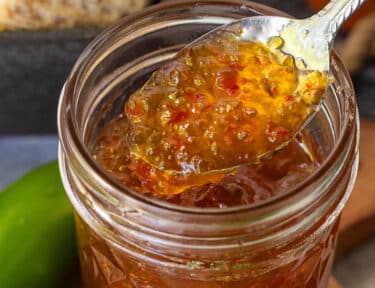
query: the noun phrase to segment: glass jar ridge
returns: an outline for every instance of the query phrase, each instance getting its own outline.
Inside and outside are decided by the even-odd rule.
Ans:
[[[358,117],[350,77],[336,56],[332,57],[332,73],[334,80],[321,110],[309,128],[320,142],[325,159],[320,168],[302,183],[288,192],[263,203],[250,206],[221,209],[205,209],[181,207],[149,199],[120,184],[103,170],[92,157],[87,147],[95,137],[98,129],[116,115],[129,94],[141,85],[151,72],[173,56],[183,45],[216,26],[241,17],[260,14],[281,15],[278,11],[258,4],[240,1],[200,1],[200,5],[191,5],[196,1],[178,1],[155,6],[125,19],[117,25],[103,32],[82,54],[66,83],[61,96],[58,115],[60,142],[59,162],[64,185],[77,214],[77,228],[81,247],[87,244],[86,237],[105,241],[107,246],[95,254],[91,246],[91,257],[106,259],[123,278],[131,277],[125,273],[126,262],[142,263],[141,269],[152,270],[152,280],[158,273],[169,275],[165,281],[157,279],[154,287],[174,287],[184,279],[189,287],[228,287],[211,285],[209,281],[217,281],[221,283],[236,283],[249,281],[283,267],[297,263],[299,258],[318,245],[331,245],[333,250],[339,215],[352,189],[358,163]],[[324,287],[326,279],[320,279],[317,287]],[[326,260],[332,262],[333,251]],[[81,248],[81,261],[85,254]],[[121,91],[127,91],[125,96]]]

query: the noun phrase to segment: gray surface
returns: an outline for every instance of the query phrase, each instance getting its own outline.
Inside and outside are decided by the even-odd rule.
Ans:
[[[373,238],[365,244],[347,254],[342,260],[337,263],[334,270],[334,274],[337,278],[342,283],[344,288],[375,288],[375,238]]]
[[[34,167],[51,160],[56,159],[57,151],[57,136],[25,136],[23,137],[0,137],[0,190],[7,185]],[[341,283],[344,283],[344,288],[375,288],[375,238],[366,244],[348,254],[335,264],[334,274]]]
[[[33,168],[43,163],[56,159],[57,151],[57,137],[53,135],[49,136],[22,136],[6,137],[4,136],[0,137],[0,190]]]

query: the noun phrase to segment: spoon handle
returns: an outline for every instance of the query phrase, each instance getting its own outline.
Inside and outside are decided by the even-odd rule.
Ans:
[[[323,23],[322,27],[329,43],[331,44],[341,26],[366,0],[331,0],[321,11],[312,17],[315,23]]]

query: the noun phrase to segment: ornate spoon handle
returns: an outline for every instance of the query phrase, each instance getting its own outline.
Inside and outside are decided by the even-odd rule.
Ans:
[[[321,27],[323,30],[327,40],[331,45],[334,38],[342,24],[366,1],[364,0],[331,0],[320,12],[310,18],[314,23],[320,23]]]

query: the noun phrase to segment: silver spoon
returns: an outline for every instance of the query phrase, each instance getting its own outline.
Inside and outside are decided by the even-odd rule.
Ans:
[[[366,0],[331,0],[320,12],[306,19],[299,20],[273,16],[260,16],[244,18],[238,21],[232,22],[204,35],[203,39],[213,33],[219,35],[226,31],[231,31],[237,33],[241,30],[240,38],[244,40],[265,43],[272,37],[280,37],[284,42],[281,49],[284,53],[292,55],[297,60],[301,59],[304,63],[303,67],[297,67],[300,69],[323,71],[328,71],[330,66],[330,52],[333,46],[333,42],[338,31],[341,26],[355,11]]]
[[[285,53],[294,57],[297,69],[324,72],[328,72],[330,67],[330,51],[332,48],[333,41],[340,27],[344,22],[365,0],[332,0],[325,8],[315,15],[309,18],[302,20],[298,20],[280,17],[270,16],[263,16],[244,18],[219,27],[199,38],[181,50],[183,55],[184,50],[199,45],[208,40],[208,42],[220,39],[226,40],[228,34],[238,40],[265,43],[270,43],[271,39],[280,39],[282,46],[278,45],[278,49]],[[201,174],[201,172],[195,173],[195,171],[202,171],[200,164],[197,165],[189,162],[187,167],[179,171],[163,164],[163,170],[165,174],[172,175],[193,174]],[[133,154],[159,169],[159,164],[154,162],[155,159],[134,150]],[[231,171],[237,167],[221,167],[208,170],[204,170],[205,174],[213,174],[227,170]],[[258,159],[271,155],[276,151],[281,149],[288,143],[283,143],[274,150],[261,154]],[[315,113],[311,113],[301,126],[298,131],[301,131],[309,122]],[[136,148],[139,143],[135,143]]]

